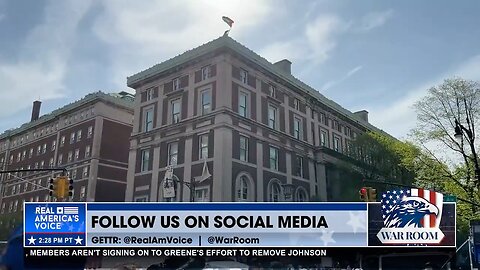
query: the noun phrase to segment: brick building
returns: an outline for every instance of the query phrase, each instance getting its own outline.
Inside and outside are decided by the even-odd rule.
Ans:
[[[31,121],[18,128],[9,130],[0,135],[0,170],[31,169],[57,167],[67,168],[70,178],[74,179],[74,201],[123,201],[125,194],[129,141],[132,129],[133,109],[133,96],[124,92],[117,94],[107,94],[99,92],[87,95],[82,99],[67,105],[48,114],[39,117],[41,102],[34,102]],[[23,201],[49,201],[48,191],[49,179],[61,172],[19,172],[8,174],[0,174],[1,185],[0,210],[2,216],[21,212],[23,205]]]
[[[128,78],[127,84],[136,91],[134,122],[130,152],[126,201],[164,201],[164,177],[167,166],[171,165],[178,180],[188,182],[201,175],[205,160],[212,177],[196,185],[194,196],[196,201],[281,201],[285,200],[306,201],[315,198],[322,201],[352,200],[344,196],[344,189],[362,185],[356,176],[340,170],[337,164],[344,159],[344,151],[357,135],[368,130],[379,130],[368,123],[368,112],[362,111],[351,113],[291,75],[291,61],[283,60],[273,64],[226,35],[217,39],[152,67]],[[189,201],[191,193],[186,185],[178,184],[175,188],[175,201]],[[355,195],[358,201],[358,190]]]

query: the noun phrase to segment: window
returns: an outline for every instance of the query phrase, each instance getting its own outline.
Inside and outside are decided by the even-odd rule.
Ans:
[[[29,157],[30,159],[33,155],[34,150],[32,147],[29,152]]]
[[[211,66],[206,66],[201,69],[202,76],[202,80],[203,80],[207,79],[211,77]]]
[[[150,156],[150,150],[146,149],[141,151],[141,169],[140,167],[141,172],[147,171],[149,170]]]
[[[79,159],[79,149],[76,149],[75,152],[75,156],[74,157],[75,161]]]
[[[54,151],[56,148],[56,140],[55,140],[53,141],[52,142],[51,147],[51,151]]]
[[[248,84],[248,72],[245,70],[241,69],[240,72],[240,81],[244,83],[244,84]]]
[[[13,211],[16,212],[18,208],[18,200],[15,200]]]
[[[72,170],[70,175],[72,180],[76,179],[77,171],[77,169],[73,169],[75,170]]]
[[[91,126],[89,126],[87,132],[87,138],[91,138],[93,134],[93,127]]]
[[[273,85],[269,85],[269,96],[273,97],[274,99],[276,96],[276,87]]]
[[[65,140],[65,136],[61,136],[60,145],[60,147],[64,146]]]
[[[297,110],[299,110],[300,106],[299,104],[300,104],[299,100],[295,98],[294,101],[294,108]]]
[[[168,145],[168,165],[177,165],[178,157],[178,144],[177,142],[173,142]]]
[[[334,137],[334,150],[339,152],[341,149],[341,143],[340,138],[339,138],[335,136]]]
[[[244,92],[239,92],[239,106],[238,110],[240,115],[244,117],[248,117],[248,94]]]
[[[270,147],[269,151],[270,169],[277,170],[278,170],[278,149],[274,147]]]
[[[195,202],[209,202],[209,189],[207,188],[196,188],[195,191],[195,197],[194,195]]]
[[[202,111],[202,115],[209,113],[211,110],[211,93],[209,88],[208,90],[201,91],[201,101]]]
[[[248,200],[249,190],[249,179],[244,175],[240,177],[236,192],[237,196],[237,201],[246,201]]]
[[[271,105],[269,105],[268,108],[268,126],[273,129],[277,129],[276,128],[277,122],[276,124],[277,116],[277,108]]]
[[[24,188],[23,192],[26,192],[27,191],[29,186],[29,182],[25,182],[24,184]]]
[[[153,99],[154,97],[154,89],[152,88],[148,89],[146,91],[146,100],[149,101]]]
[[[248,162],[249,142],[249,140],[247,137],[241,136],[240,137],[240,160],[247,162]]]
[[[49,163],[49,167],[54,167],[54,158],[52,158],[54,157],[50,158]]]
[[[42,149],[42,153],[46,153],[47,148],[47,144],[45,143],[44,142]]]
[[[40,144],[37,148],[37,155],[40,155],[41,153],[41,148]]]
[[[88,146],[90,145],[86,146],[85,153],[85,158],[88,158],[90,155],[90,146]]]
[[[308,201],[308,199],[306,191],[302,188],[298,188],[295,195],[295,200],[298,202],[304,202]]]
[[[295,171],[295,175],[300,177],[303,178],[303,158],[299,156],[296,156],[295,164],[296,162]]]
[[[61,165],[62,164],[63,154],[59,154],[57,163],[59,164],[57,165]]]
[[[277,182],[271,182],[269,189],[269,201],[272,202],[279,202],[281,197],[281,187],[279,183]]]
[[[333,129],[338,130],[339,126],[339,124],[337,120],[334,120],[333,123]]]
[[[351,128],[349,127],[345,127],[345,133],[348,137],[352,137],[352,135]]]
[[[294,126],[293,130],[294,136],[295,138],[300,140],[301,139],[302,131],[301,133],[302,120],[300,118],[294,117]]]
[[[144,132],[148,132],[152,130],[153,128],[153,108],[150,108],[144,111]]]
[[[82,130],[78,130],[77,133],[77,142],[81,140],[82,134]]]
[[[179,90],[180,88],[180,79],[178,78],[176,78],[172,80],[173,86],[173,90]]]
[[[68,153],[67,162],[71,162],[73,157],[72,151],[69,151]]]
[[[38,162],[35,162],[34,167],[36,169],[38,169],[38,164],[39,166]]]
[[[180,108],[181,106],[180,99],[176,99],[171,102],[172,116],[172,123],[178,123],[180,120]]]
[[[199,159],[204,159],[208,158],[208,134],[204,134],[199,136]]]
[[[70,144],[73,144],[75,140],[75,132],[72,132],[70,138]]]
[[[44,161],[43,159],[40,163],[40,168],[43,168],[44,166]]]
[[[88,177],[88,167],[87,166],[83,168],[83,177]]]
[[[22,158],[20,159],[24,160],[26,157],[26,150],[24,150],[22,154]]]
[[[14,155],[12,155],[14,154],[10,155],[10,159],[9,164],[12,164],[13,163]]]
[[[328,135],[326,131],[321,130],[320,135],[320,140],[321,146],[325,146],[328,147],[329,145],[328,140],[329,142],[328,137]]]
[[[80,195],[79,193],[80,197],[80,198],[84,198],[86,194],[86,188],[85,186],[81,186],[80,191]]]
[[[13,208],[13,201],[10,201],[9,206],[9,213],[11,213]]]

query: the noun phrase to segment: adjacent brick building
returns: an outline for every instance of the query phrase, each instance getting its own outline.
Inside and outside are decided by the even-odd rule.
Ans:
[[[130,152],[126,201],[163,201],[163,183],[166,167],[171,164],[178,179],[187,182],[201,175],[205,159],[212,177],[197,185],[194,198],[199,201],[281,201],[286,200],[307,201],[314,197],[318,200],[349,200],[343,194],[345,187],[361,186],[361,180],[345,173],[336,166],[343,157],[342,153],[357,135],[368,130],[378,130],[368,122],[368,111],[352,113],[292,76],[290,62],[285,60],[272,64],[226,35],[143,71],[128,78],[128,86],[136,90],[134,124]],[[188,201],[191,194],[185,185],[177,185],[175,201]]]
[[[41,102],[35,101],[32,113],[32,120],[18,128],[9,130],[0,135],[0,170],[30,169],[56,167],[63,167],[67,169],[70,178],[74,179],[74,201],[123,201],[125,196],[129,141],[132,130],[133,112],[133,96],[125,92],[117,94],[107,94],[99,92],[90,94],[79,100],[54,111],[49,114],[39,117],[40,107]],[[61,172],[20,172],[8,174],[0,174],[1,185],[0,214],[11,214],[20,213],[23,206],[23,201],[49,201],[48,190],[48,180]]]

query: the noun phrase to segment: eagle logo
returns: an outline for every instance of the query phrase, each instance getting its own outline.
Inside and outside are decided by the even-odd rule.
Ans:
[[[438,216],[439,212],[438,207],[432,204],[425,199],[420,197],[405,197],[392,207],[384,220],[384,224],[386,228],[405,228],[403,227],[418,228],[423,227],[421,224],[422,219],[427,215],[433,215]]]

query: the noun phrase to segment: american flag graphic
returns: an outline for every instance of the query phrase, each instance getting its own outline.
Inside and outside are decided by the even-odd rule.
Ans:
[[[64,208],[63,206],[63,213],[68,215],[69,214],[73,215],[77,215],[79,211],[79,208],[77,207],[69,207],[65,206]]]
[[[438,228],[440,224],[440,220],[442,215],[443,198],[443,194],[434,191],[422,189],[412,188],[410,189],[406,189],[390,190],[382,194],[381,200],[381,204],[382,216],[385,222],[388,215],[393,211],[395,206],[402,202],[402,200],[411,199],[417,197],[423,198],[431,204],[435,205],[438,209],[438,215],[432,214],[428,214],[423,217],[420,221],[420,227],[427,228]]]

